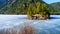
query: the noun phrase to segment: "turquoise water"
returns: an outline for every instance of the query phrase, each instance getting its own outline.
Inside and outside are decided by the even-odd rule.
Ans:
[[[60,15],[51,15],[50,18],[52,19],[48,20],[29,20],[27,19],[27,15],[0,15],[0,29],[9,28],[18,28],[23,26],[25,24],[23,23],[34,26],[35,30],[36,28],[37,34],[60,34]]]

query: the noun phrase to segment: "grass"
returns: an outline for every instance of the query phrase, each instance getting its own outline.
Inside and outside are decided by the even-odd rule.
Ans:
[[[8,29],[5,31],[1,33],[0,34],[35,34],[34,28],[31,26],[30,25],[28,26],[24,25],[26,26],[23,27],[19,30]]]
[[[22,34],[35,34],[34,29],[32,26],[26,26],[22,28],[20,32]]]

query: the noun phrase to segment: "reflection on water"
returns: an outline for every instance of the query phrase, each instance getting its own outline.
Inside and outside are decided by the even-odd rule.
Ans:
[[[52,18],[49,20],[29,20],[27,19],[27,15],[0,15],[0,29],[7,28],[14,28],[12,27],[17,28],[19,28],[23,26],[24,24],[24,23],[29,25],[29,24],[33,26],[34,26],[35,30],[36,28],[37,34],[60,34],[60,15],[53,15],[49,16]]]

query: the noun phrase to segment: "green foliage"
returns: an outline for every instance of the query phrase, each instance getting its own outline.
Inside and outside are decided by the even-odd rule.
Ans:
[[[44,1],[40,0],[15,0],[17,1],[14,0],[15,1],[12,5],[10,1],[8,5],[8,6],[4,7],[4,9],[0,10],[0,14],[27,14],[28,5],[33,4],[31,3],[36,4],[36,2],[37,2],[46,3]],[[38,9],[39,12],[39,8],[36,9],[36,7],[33,7],[33,12],[34,10],[33,14],[35,14]],[[40,3],[38,3],[38,4],[39,4]],[[9,4],[10,4],[11,5],[9,5]],[[11,0],[11,1],[12,1],[12,0]]]
[[[50,14],[60,14],[60,3],[53,3],[53,4],[50,4],[50,5],[46,3],[43,0],[16,0],[12,5],[11,2],[12,0],[9,1],[9,4],[7,2],[8,6],[5,7],[3,7],[4,9],[3,9],[2,10],[0,9],[0,14],[27,14],[28,13],[29,14],[30,13],[31,16],[32,14],[37,14],[37,13],[40,13],[42,15],[49,13],[50,12]],[[27,11],[29,11],[27,12]],[[10,5],[9,5],[10,4]],[[47,5],[48,5],[48,6]],[[48,7],[48,8],[47,7]],[[31,12],[30,12],[31,11]],[[48,12],[49,11],[49,12]]]
[[[42,4],[39,2],[34,3],[36,4],[33,3],[29,4],[27,14],[31,16],[35,14],[40,14],[41,16],[46,15],[47,15],[47,18],[49,13],[48,10],[49,12],[47,5],[46,4]]]

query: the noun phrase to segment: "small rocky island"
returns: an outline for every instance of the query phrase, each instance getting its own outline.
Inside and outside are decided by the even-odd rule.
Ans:
[[[35,4],[33,3],[29,4],[27,13],[28,17],[28,19],[37,20],[46,20],[50,18],[50,14],[48,8],[46,4],[43,4],[39,2],[35,2]]]
[[[36,15],[28,16],[28,19],[37,20],[44,20],[49,19],[49,16],[44,15],[42,16],[39,14],[34,14]]]

